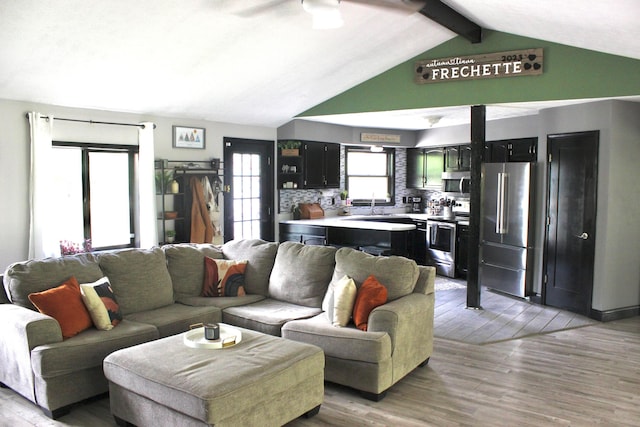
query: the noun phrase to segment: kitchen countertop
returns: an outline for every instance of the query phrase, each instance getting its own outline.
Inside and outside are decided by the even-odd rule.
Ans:
[[[363,229],[387,231],[408,231],[415,230],[416,226],[412,224],[393,223],[380,221],[364,220],[357,219],[358,217],[365,218],[371,218],[376,216],[366,216],[362,215],[358,216],[345,216],[327,217],[316,219],[306,219],[281,221],[282,223],[291,224],[316,225],[319,226],[346,228]],[[392,215],[386,215],[386,217],[390,217]],[[381,220],[385,216],[380,216]]]
[[[414,213],[399,213],[397,214],[359,215],[334,216],[315,219],[286,220],[280,222],[290,224],[299,224],[325,226],[333,227],[350,228],[390,231],[408,231],[416,229],[415,224],[408,224],[389,222],[385,222],[385,219],[398,218],[406,218],[414,220],[437,220],[468,225],[468,218],[455,218]]]

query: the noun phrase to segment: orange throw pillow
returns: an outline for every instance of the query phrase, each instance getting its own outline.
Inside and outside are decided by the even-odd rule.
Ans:
[[[60,286],[40,292],[28,294],[28,297],[34,306],[43,314],[53,317],[59,323],[62,332],[63,338],[70,338],[91,327],[93,323],[89,313],[82,299],[80,287],[75,277],[72,276]]]
[[[358,290],[353,310],[353,320],[357,328],[366,331],[368,324],[368,319],[369,315],[373,309],[387,302],[387,288],[379,282],[373,275],[370,275],[362,284]]]

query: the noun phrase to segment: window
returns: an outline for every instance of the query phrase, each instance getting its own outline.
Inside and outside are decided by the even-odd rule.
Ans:
[[[260,154],[244,153],[233,153],[233,182],[234,186],[233,197],[233,216],[234,238],[239,239],[259,238],[261,234],[260,226],[261,222],[261,179],[260,158]]]
[[[370,205],[373,198],[376,205],[390,206],[394,204],[395,182],[394,176],[395,168],[394,155],[396,151],[392,148],[385,148],[380,152],[372,152],[369,148],[359,147],[346,147],[346,189],[354,205]]]
[[[134,166],[137,153],[138,146],[105,145],[59,142],[54,142],[52,163],[57,167],[53,170],[52,177],[56,194],[55,199],[62,201],[51,211],[56,227],[56,239],[74,249],[81,249],[87,242],[94,249],[110,249],[134,246],[134,214],[133,210],[134,180]]]

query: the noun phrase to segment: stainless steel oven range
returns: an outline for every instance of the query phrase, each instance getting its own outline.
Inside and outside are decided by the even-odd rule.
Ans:
[[[435,220],[428,220],[426,237],[427,255],[435,265],[437,274],[454,278],[456,275],[455,267],[456,249],[456,222],[451,222]]]

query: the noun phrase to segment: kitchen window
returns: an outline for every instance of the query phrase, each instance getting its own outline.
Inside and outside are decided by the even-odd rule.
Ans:
[[[56,194],[55,199],[61,201],[50,210],[56,225],[55,237],[69,253],[80,252],[89,248],[102,250],[134,246],[134,167],[138,146],[102,145],[62,142],[53,141],[52,160],[55,166],[51,177]]]
[[[376,206],[390,206],[394,205],[395,183],[395,164],[394,160],[395,148],[384,148],[379,152],[372,152],[369,148],[362,147],[346,146],[346,170],[345,183],[348,196],[356,206],[370,205],[374,198]]]

